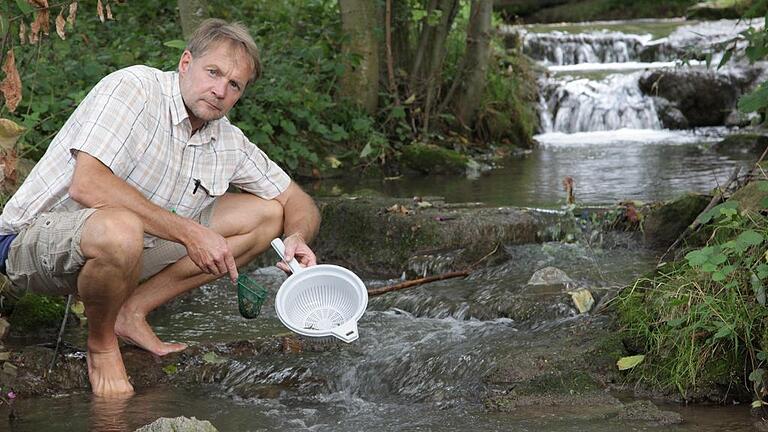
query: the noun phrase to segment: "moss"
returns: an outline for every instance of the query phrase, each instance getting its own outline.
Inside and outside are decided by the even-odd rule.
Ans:
[[[538,376],[516,388],[516,392],[521,395],[564,394],[577,394],[595,391],[601,389],[598,384],[587,372],[576,370],[572,370]]]
[[[63,317],[65,309],[65,302],[60,298],[44,296],[31,293],[27,293],[17,302],[10,318],[10,322],[14,331],[25,332],[33,332],[50,329],[55,329],[60,323]]]
[[[709,197],[696,194],[686,194],[679,198],[668,202],[653,210],[644,218],[643,225],[643,230],[646,243],[653,247],[666,247],[673,243],[676,239],[694,220],[707,205],[710,199]]]
[[[462,173],[465,171],[468,158],[458,152],[434,145],[428,144],[415,143],[410,145],[405,148],[401,156],[401,161],[409,168],[424,174],[453,174]]]

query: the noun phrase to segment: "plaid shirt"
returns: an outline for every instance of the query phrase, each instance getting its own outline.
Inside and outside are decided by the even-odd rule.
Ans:
[[[0,218],[0,234],[17,233],[41,213],[78,210],[84,207],[69,197],[68,190],[75,168],[75,154],[80,150],[98,159],[116,175],[138,190],[153,203],[185,217],[195,217],[218,196],[223,195],[231,184],[242,190],[270,200],[286,190],[291,181],[287,174],[225,118],[209,122],[194,134],[180,92],[178,73],[161,71],[143,66],[133,66],[113,73],[101,80],[85,98],[52,141],[45,154],[16,193],[6,205]],[[151,246],[154,238],[147,236],[144,245]]]

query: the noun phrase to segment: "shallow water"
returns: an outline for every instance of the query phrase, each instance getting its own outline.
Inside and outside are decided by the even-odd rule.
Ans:
[[[494,169],[474,179],[454,176],[404,177],[392,180],[329,179],[306,186],[318,196],[359,193],[361,189],[372,189],[393,197],[440,196],[451,202],[479,201],[491,205],[556,208],[566,204],[562,181],[565,176],[571,176],[575,181],[575,192],[577,203],[586,205],[599,204],[614,204],[626,200],[652,201],[669,199],[690,191],[704,193],[726,182],[735,167],[742,167],[744,172],[751,167],[756,159],[755,155],[742,153],[722,154],[710,150],[712,143],[720,139],[724,130],[681,131],[622,130],[571,134],[552,133],[536,136],[541,144],[526,155],[500,161]]]

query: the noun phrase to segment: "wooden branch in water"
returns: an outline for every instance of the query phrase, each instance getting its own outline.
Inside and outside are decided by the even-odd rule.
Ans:
[[[369,297],[375,296],[390,292],[408,288],[431,282],[460,277],[466,277],[469,273],[469,271],[459,271],[446,273],[441,275],[437,275],[418,279],[406,281],[392,285],[374,289],[369,289],[368,292]]]

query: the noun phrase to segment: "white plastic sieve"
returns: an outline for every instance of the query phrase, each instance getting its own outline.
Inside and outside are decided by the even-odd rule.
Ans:
[[[367,289],[359,277],[352,272],[340,266],[325,264],[302,268],[294,257],[288,264],[293,273],[282,284],[276,295],[275,306],[278,317],[287,328],[301,335],[312,337],[320,337],[333,336],[348,343],[359,338],[357,322],[366,310],[368,298]],[[270,243],[283,260],[285,247],[281,239],[277,238]]]

